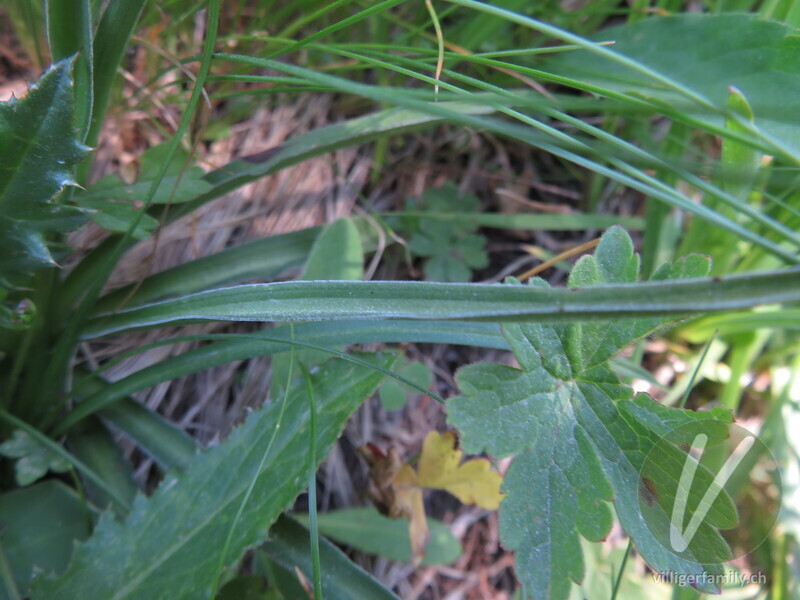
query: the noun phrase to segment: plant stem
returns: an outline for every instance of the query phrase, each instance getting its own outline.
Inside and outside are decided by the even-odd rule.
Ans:
[[[310,376],[305,366],[301,362],[299,365],[303,373],[309,399],[310,421],[310,437],[309,444],[310,450],[309,457],[308,492],[310,543],[311,547],[314,595],[314,600],[322,600],[321,573],[319,547],[319,537],[317,521],[316,476],[317,453],[316,446],[316,408],[314,398],[313,387]]]

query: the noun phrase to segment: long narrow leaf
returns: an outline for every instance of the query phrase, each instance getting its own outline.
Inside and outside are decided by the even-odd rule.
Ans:
[[[154,458],[164,470],[175,469],[185,470],[191,463],[197,454],[197,445],[194,439],[183,431],[169,423],[162,417],[130,397],[119,397],[117,402],[98,412],[99,417],[137,443],[141,449]],[[90,396],[102,393],[110,386],[116,385],[99,378],[88,377],[86,371],[79,369],[75,374],[84,376],[81,382],[84,396]]]
[[[86,141],[91,146],[96,144],[108,104],[114,79],[128,41],[135,28],[145,4],[145,0],[111,0],[107,4],[96,31],[93,44],[94,66],[93,70],[94,86],[94,102],[91,122]]]
[[[511,116],[526,125],[520,125],[458,109],[469,104],[446,106],[441,103],[427,102],[397,90],[362,84],[292,65],[242,55],[218,54],[221,59],[275,70],[323,84],[346,93],[355,93],[375,101],[402,106],[441,117],[454,123],[488,130],[531,145],[605,176],[624,185],[697,215],[709,222],[733,232],[791,263],[799,263],[800,259],[796,254],[732,220],[705,206],[694,202],[685,195],[655,179],[644,171],[618,158],[603,156],[602,147],[594,148],[581,140],[512,108],[513,99],[482,99],[491,110]],[[464,98],[473,103],[481,100],[477,95],[469,93]],[[608,160],[617,170],[605,166]],[[443,81],[438,85],[447,86]]]
[[[101,418],[136,443],[143,451],[154,459],[165,470],[173,469],[186,470],[197,455],[197,445],[193,438],[180,429],[166,421],[162,417],[131,398],[122,398],[119,402],[109,405],[98,413]]]
[[[146,278],[139,284],[132,284],[100,298],[94,312],[112,311],[123,306],[130,307],[165,298],[184,295],[254,278],[267,280],[275,278],[284,270],[302,264],[321,228],[313,227],[300,231],[254,240],[158,273]],[[496,214],[492,213],[450,214],[400,212],[382,214],[383,217],[436,219],[475,224],[483,227],[556,231],[607,227],[619,224],[629,230],[643,229],[642,218],[583,214]],[[373,237],[365,235],[361,242],[370,250],[375,244]],[[366,221],[355,216],[354,222],[360,225]]]
[[[302,264],[321,228],[315,227],[291,233],[273,236],[242,244],[161,272],[146,278],[139,285],[135,284],[119,289],[101,298],[96,305],[95,312],[112,311],[122,305],[133,306],[168,297],[178,296],[253,278],[268,280],[275,278],[287,269]]]
[[[476,284],[455,284],[420,282],[293,282],[246,285],[201,293],[96,317],[89,322],[83,332],[84,340],[130,330],[206,321],[280,321],[344,319],[426,319],[504,321],[550,321],[606,319],[650,315],[687,314],[745,308],[764,304],[800,301],[800,266],[785,270],[752,273],[721,278],[702,278],[677,281],[611,285],[577,289],[564,289]]]

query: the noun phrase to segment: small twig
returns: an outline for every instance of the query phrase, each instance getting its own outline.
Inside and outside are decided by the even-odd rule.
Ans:
[[[577,246],[558,255],[525,272],[518,278],[520,281],[524,281],[532,277],[563,260],[586,251],[598,245],[600,238],[598,238]]]

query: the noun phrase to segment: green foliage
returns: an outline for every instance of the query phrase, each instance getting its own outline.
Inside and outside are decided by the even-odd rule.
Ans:
[[[398,600],[398,598],[376,580],[353,563],[344,553],[331,543],[321,537],[320,542],[320,559],[325,568],[322,584],[323,597],[330,600]],[[297,584],[296,568],[309,580],[311,577],[312,569],[308,531],[295,520],[283,514],[270,530],[268,540],[260,546],[257,555],[263,554],[286,572],[295,592],[291,594],[284,593],[284,598],[304,598],[308,595]],[[281,581],[275,576],[276,584]],[[284,592],[283,586],[277,586]]]
[[[0,286],[0,329],[6,329],[14,331],[20,331],[25,329],[33,323],[36,315],[36,307],[30,299],[24,298],[18,301],[16,305],[4,301],[9,295],[9,290]]]
[[[456,378],[465,396],[448,401],[449,419],[461,429],[466,449],[514,456],[501,509],[502,538],[518,555],[517,572],[536,597],[562,598],[585,571],[580,538],[599,539],[609,531],[612,498],[621,523],[654,569],[716,573],[727,549],[715,529],[735,523],[728,498],[718,498],[693,547],[679,556],[667,551],[643,521],[664,528],[673,474],[647,471],[659,501],[643,508],[640,468],[655,439],[680,429],[719,438],[730,415],[721,409],[697,413],[666,408],[620,384],[615,371],[647,379],[635,356],[622,363],[615,354],[673,316],[800,301],[800,270],[778,268],[799,260],[794,188],[799,142],[791,99],[799,84],[795,30],[746,15],[688,15],[640,20],[643,2],[632,3],[629,25],[606,32],[618,42],[611,51],[529,17],[593,32],[619,3],[601,2],[589,10],[564,10],[554,2],[532,7],[516,0],[491,4],[462,0],[437,8],[448,41],[491,54],[446,53],[443,77],[432,79],[433,44],[418,35],[431,25],[425,7],[389,0],[361,9],[307,2],[275,8],[257,1],[246,24],[273,37],[230,35],[218,46],[251,53],[215,55],[226,74],[208,80],[220,3],[212,0],[198,75],[174,138],[141,154],[137,180],[129,184],[110,174],[90,186],[86,144],[97,145],[125,52],[130,35],[144,22],[166,53],[196,56],[197,6],[178,1],[168,23],[142,0],[55,0],[45,5],[52,66],[24,98],[0,104],[0,464],[0,599],[25,597],[42,598],[208,598],[216,565],[233,566],[254,547],[254,576],[223,572],[221,597],[305,598],[295,567],[310,581],[318,567],[306,529],[280,514],[306,486],[349,416],[394,367],[395,355],[348,356],[332,348],[357,343],[447,343],[513,350],[520,369],[481,364],[464,367]],[[416,282],[362,282],[364,254],[378,245],[360,217],[251,242],[168,270],[96,299],[124,250],[223,194],[312,157],[372,140],[386,150],[388,137],[444,124],[512,140],[594,173],[598,184],[622,185],[696,216],[684,245],[723,254],[735,244],[738,251],[716,265],[722,279],[704,278],[707,262],[695,255],[657,271],[651,282],[637,284],[638,264],[628,237],[619,228],[607,232],[594,258],[583,258],[572,272],[569,289],[552,289],[543,284],[496,286]],[[150,386],[232,361],[272,354],[273,398],[280,398],[290,349],[311,373],[317,436],[303,382],[291,384],[283,418],[277,403],[254,412],[226,441],[203,453],[192,438],[131,397]],[[449,185],[426,191],[420,206],[382,220],[405,235],[428,280],[467,281],[489,262],[479,228],[563,230],[644,227],[641,217],[594,214],[480,214],[477,199]],[[229,130],[254,104],[251,94],[318,90],[358,99],[346,112],[372,101],[388,108],[313,130],[205,173],[182,150],[203,88],[210,95],[216,131]],[[251,334],[216,334],[159,340],[132,353],[181,341],[209,342],[108,383],[101,374],[126,356],[88,370],[78,342],[118,333],[203,320],[307,321]],[[748,342],[731,345],[732,374],[722,402],[735,407],[745,370],[765,345],[764,327],[796,328],[791,309],[706,317],[683,335],[702,343],[715,328]],[[655,140],[625,139],[611,122],[663,113],[684,128],[676,147],[685,152],[697,129],[719,136],[722,168],[703,180]],[[320,516],[319,528],[342,542],[401,560],[408,557],[405,524],[362,510]],[[319,542],[325,599],[397,599],[324,539]],[[167,473],[151,498],[142,497],[113,431],[120,433]],[[8,9],[20,42],[45,64],[40,7],[14,0]],[[88,218],[111,233],[66,275],[56,268],[70,249],[65,236]],[[194,65],[169,73],[136,54],[146,73],[141,89],[178,98]],[[434,524],[427,563],[448,563],[459,550],[452,536]],[[531,93],[515,75],[591,93],[593,97]],[[392,380],[379,389],[388,408],[402,406],[409,386]],[[418,362],[393,374],[426,389],[431,374]],[[219,288],[248,280],[271,281],[299,266],[305,281]],[[679,446],[658,445],[651,463],[661,466],[684,458]],[[571,115],[571,108],[604,113],[603,128]],[[536,48],[535,32],[573,45]],[[770,360],[796,347],[781,335]],[[540,52],[563,52],[538,71]],[[774,169],[758,162],[764,153],[779,157]],[[648,212],[645,239],[661,221]],[[699,482],[707,485],[711,473],[700,468]],[[725,231],[706,236],[708,222]],[[687,187],[706,195],[699,204]],[[57,475],[71,465],[73,478]]]
[[[108,231],[124,233],[130,229],[132,230],[131,236],[138,240],[147,239],[154,231],[158,224],[155,219],[147,215],[140,216],[136,208],[126,203],[110,200],[88,199],[82,199],[81,206],[93,210],[90,216],[91,220],[99,226]]]
[[[238,245],[217,253],[191,261],[149,276],[138,285],[130,285],[119,289],[100,298],[95,306],[95,313],[123,306],[133,306],[172,296],[177,296],[222,286],[227,283],[256,278],[267,280],[275,279],[287,269],[303,264],[321,228],[313,227],[296,232],[262,238]]]
[[[409,538],[408,523],[407,519],[392,519],[382,515],[373,507],[338,510],[319,515],[318,524],[320,533],[331,539],[360,551],[385,557],[396,561],[411,562],[412,552]],[[459,542],[445,525],[434,519],[428,518],[429,537],[421,565],[452,564],[459,556],[462,550]],[[298,520],[305,521],[302,515],[297,515]]]
[[[102,486],[88,478],[84,478],[83,487],[87,499],[96,507],[102,510],[109,508],[119,517],[125,517],[139,490],[139,485],[134,478],[131,464],[125,457],[119,444],[99,419],[93,418],[84,421],[69,432],[65,444],[73,455],[96,474]]]
[[[0,444],[0,455],[15,459],[15,477],[19,486],[27,486],[41,478],[49,471],[64,472],[69,469],[69,464],[60,456],[56,454],[50,449],[42,445],[25,431],[15,429],[11,438]]]
[[[655,279],[638,285],[621,284],[572,290],[546,287],[506,287],[482,285],[404,281],[396,282],[372,281],[368,282],[304,281],[244,285],[214,290],[111,313],[103,313],[88,321],[83,331],[83,339],[91,339],[125,331],[191,322],[214,321],[282,321],[334,319],[348,320],[369,319],[514,321],[555,321],[596,320],[670,314],[683,315],[698,312],[727,310],[771,303],[800,301],[800,269],[794,268],[737,277],[715,278],[697,278],[679,282],[667,282]]]
[[[362,246],[361,237],[352,219],[341,218],[326,226],[315,241],[308,256],[305,266],[300,277],[303,280],[360,280],[363,276],[364,251]]]
[[[459,282],[471,280],[473,270],[488,266],[488,257],[485,250],[486,241],[485,237],[476,233],[478,227],[473,223],[456,220],[434,220],[423,217],[425,212],[448,214],[456,213],[471,214],[479,210],[479,201],[475,196],[468,194],[461,194],[453,183],[447,183],[441,187],[427,190],[419,201],[423,212],[412,231],[407,246],[412,253],[426,258],[424,265],[425,279],[431,281]],[[410,198],[407,202],[407,210],[413,210],[413,202]]]
[[[3,522],[2,553],[9,566],[11,581],[3,577],[3,584],[0,588],[0,599],[17,598],[27,590],[30,581],[36,573],[61,573],[70,561],[75,542],[87,538],[91,530],[93,517],[86,509],[85,504],[74,490],[55,480],[48,480],[31,486],[4,493],[0,498],[0,513]],[[9,591],[13,586],[18,593],[15,597]]]
[[[55,264],[48,242],[49,234],[73,231],[86,220],[85,211],[61,201],[66,187],[74,185],[72,169],[86,154],[87,149],[77,141],[73,128],[74,93],[70,74],[72,63],[68,58],[51,67],[25,97],[0,103],[0,285],[23,283],[37,269]]]
[[[759,162],[761,158],[761,153],[745,144],[733,139],[724,139],[722,143],[721,156],[723,167],[723,185],[727,191],[737,197],[746,198],[750,192],[759,169]],[[747,128],[739,124],[739,119],[743,120],[748,127],[754,125],[754,116],[748,100],[739,89],[731,86],[728,90],[728,100],[727,105],[731,113],[726,122],[726,127],[735,133],[747,134]]]
[[[74,598],[78,597],[129,598],[207,598],[213,572],[237,510],[251,480],[255,479],[255,486],[237,526],[224,565],[235,564],[245,549],[263,540],[267,530],[286,506],[303,490],[309,452],[308,433],[310,417],[304,384],[300,383],[290,390],[282,421],[278,422],[281,406],[277,402],[256,412],[221,445],[200,455],[185,473],[171,475],[150,498],[137,497],[132,512],[121,525],[107,513],[102,516],[90,540],[78,548],[68,570],[58,579],[39,577],[32,587],[32,598]],[[312,375],[317,410],[317,463],[326,456],[348,417],[377,386],[384,375],[372,369],[333,359]],[[390,369],[397,355],[378,355],[364,358],[379,366]],[[277,427],[277,435],[273,449],[262,469],[257,471],[267,443]]]
[[[184,431],[131,398],[125,398],[98,412],[103,420],[122,432],[137,444],[139,448],[155,460],[165,470],[184,470],[192,463],[198,448],[195,440]],[[108,383],[98,382],[98,388],[105,389]]]
[[[146,200],[150,188],[158,176],[159,170],[168,157],[168,145],[163,143],[144,151],[138,159],[138,175],[135,182],[128,184],[124,183],[119,176],[112,174],[104,177],[79,194],[78,199],[83,205],[86,201],[113,200],[129,203],[141,203]],[[178,204],[187,202],[209,191],[212,185],[204,179],[205,172],[197,166],[188,166],[191,158],[186,152],[178,151],[169,159],[165,176],[161,179],[151,200],[152,204]]]
[[[305,265],[299,279],[304,280],[360,280],[363,275],[364,255],[360,235],[352,220],[348,218],[341,218],[323,228],[309,251]],[[289,369],[289,354],[279,354],[274,357],[271,364],[270,393],[273,398],[278,398],[286,381],[286,375]],[[327,359],[329,355],[309,349],[297,349],[294,354],[295,360],[307,366]]]
[[[398,410],[406,404],[408,394],[418,391],[396,380],[392,379],[383,383],[379,389],[379,397],[383,407],[387,410]],[[412,361],[397,370],[398,374],[415,384],[417,388],[428,389],[432,381],[432,374],[429,368],[422,363]]]
[[[266,588],[266,583],[263,578],[255,575],[249,576],[241,576],[231,580],[222,587],[216,597],[217,600],[265,600],[276,599],[279,597],[274,594],[270,595]]]
[[[697,415],[663,407],[651,402],[631,405],[644,409],[643,414],[630,409],[632,393],[610,369],[607,362],[628,344],[644,336],[665,321],[661,317],[597,323],[503,325],[503,332],[521,368],[479,363],[460,369],[456,381],[465,395],[448,400],[448,420],[461,432],[463,448],[470,452],[486,451],[495,456],[516,455],[501,489],[507,496],[500,505],[501,535],[506,546],[516,551],[517,574],[534,598],[566,599],[572,582],[581,583],[585,572],[578,535],[597,541],[607,536],[612,523],[609,503],[613,498],[617,516],[643,556],[655,570],[698,575],[720,573],[721,567],[698,560],[695,547],[679,557],[660,543],[644,523],[639,503],[640,467],[664,427],[673,427],[670,419],[687,420]],[[637,281],[640,262],[625,231],[612,228],[603,236],[594,257],[583,257],[574,267],[568,284],[573,288]],[[706,258],[691,256],[657,270],[654,280],[702,276],[709,268]],[[718,548],[718,561],[727,558],[725,542],[708,526],[696,540],[697,546]],[[736,522],[736,514],[732,504],[719,499],[719,517],[714,525],[724,527]],[[538,288],[548,284],[535,278],[528,285]]]
[[[636,60],[639,70],[611,61],[599,55],[575,52],[561,54],[549,61],[548,66],[561,74],[608,89],[657,101],[659,106],[668,106],[685,117],[695,118],[720,127],[724,125],[728,91],[733,85],[747,98],[755,118],[755,125],[779,143],[787,144],[791,152],[800,152],[800,130],[790,100],[800,94],[800,65],[797,60],[798,40],[795,28],[747,14],[698,14],[694,13],[647,19],[604,30],[592,38],[597,41],[614,40],[613,51]],[[705,99],[709,104],[704,106],[671,89],[658,85],[645,72],[646,67],[668,76]]]

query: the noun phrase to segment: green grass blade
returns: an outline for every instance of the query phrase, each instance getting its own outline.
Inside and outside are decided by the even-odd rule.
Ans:
[[[403,0],[384,0],[384,1],[370,7],[348,17],[340,20],[332,25],[322,29],[313,34],[306,37],[299,41],[293,43],[284,48],[269,55],[270,59],[299,49],[309,44],[315,40],[319,39],[365,19],[372,15],[381,13],[390,8],[403,2]]]
[[[91,122],[85,142],[92,147],[96,145],[108,106],[114,79],[129,39],[138,22],[146,0],[109,0],[98,25],[93,44],[94,67],[93,65],[94,99]]]
[[[317,521],[316,474],[317,457],[316,442],[316,427],[317,409],[314,397],[314,388],[308,371],[302,363],[300,363],[309,403],[309,433],[310,437],[309,444],[308,486],[308,494],[309,536],[311,551],[313,591],[315,599],[322,600],[321,570],[320,559],[320,542]]]
[[[747,228],[726,214],[690,200],[662,181],[646,174],[643,168],[654,167],[677,176],[742,214],[778,233],[796,246],[800,246],[800,238],[793,229],[775,220],[729,193],[710,184],[687,169],[674,162],[669,162],[615,136],[552,107],[539,103],[535,108],[585,133],[589,134],[604,146],[591,145],[516,110],[512,110],[503,105],[494,105],[498,110],[551,135],[576,151],[591,157],[604,156],[608,158],[608,162],[630,177],[625,183],[647,194],[692,213],[764,248],[795,263],[800,262],[800,257],[789,254],[777,244]],[[524,103],[517,92],[510,92],[477,79],[447,71],[450,78],[465,82],[504,98],[507,105],[512,106]],[[381,67],[394,70],[430,83],[437,80],[394,66],[392,62],[372,60],[342,50],[341,55],[364,60]],[[601,163],[581,158],[572,160],[602,174]],[[554,154],[569,158],[565,150],[551,149]],[[620,176],[605,172],[605,176],[621,181]],[[453,91],[465,92],[447,84],[441,84]],[[735,129],[728,127],[728,131],[745,132],[744,128]],[[403,62],[403,58],[395,58],[387,55],[387,59]],[[641,185],[650,185],[649,190]],[[735,140],[726,139],[729,143]]]
[[[515,103],[513,96],[505,104],[472,94],[466,95],[472,102],[483,101],[489,112],[501,112],[523,122],[525,126],[475,114],[469,103],[446,105],[442,103],[426,102],[399,90],[382,88],[358,83],[287,64],[242,55],[218,54],[221,59],[272,69],[327,85],[346,93],[355,93],[382,103],[400,105],[410,109],[435,115],[454,123],[492,131],[542,149],[648,195],[683,209],[755,243],[792,264],[800,262],[800,256],[776,243],[700,204],[622,159],[603,155],[603,146],[593,147],[550,126],[506,105]],[[724,193],[694,177],[695,182],[721,197]],[[798,236],[784,227],[783,233],[794,238]],[[441,81],[440,86],[456,89]],[[606,167],[606,163],[613,165],[617,170]],[[614,139],[616,144],[624,144],[620,139]],[[765,218],[762,214],[755,212],[759,219]],[[626,148],[635,150],[634,146],[627,144]],[[434,85],[437,80],[428,78]],[[637,154],[641,157],[643,152],[637,150]],[[735,199],[727,198],[735,203]]]
[[[588,229],[605,229],[616,224],[633,231],[644,229],[644,224],[643,218],[635,217],[578,213],[556,214],[528,213],[516,214],[480,213],[446,213],[424,212],[405,212],[383,213],[379,216],[385,218],[442,220],[467,225],[473,225],[481,227],[501,229],[519,229],[535,231],[578,231]]]
[[[622,65],[651,79],[656,83],[676,91],[699,105],[712,110],[717,110],[716,106],[703,95],[683,85],[679,82],[656,71],[634,60],[615,52],[606,46],[598,44],[564,30],[502,8],[473,0],[446,0],[449,2],[502,18],[539,32],[545,35],[582,48],[587,51]]]
[[[708,315],[688,323],[681,328],[681,332],[691,343],[700,343],[718,330],[721,336],[727,336],[755,331],[761,329],[777,329],[785,331],[793,331],[800,330],[800,309],[788,308],[777,310],[751,311],[714,315]]]

